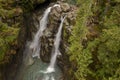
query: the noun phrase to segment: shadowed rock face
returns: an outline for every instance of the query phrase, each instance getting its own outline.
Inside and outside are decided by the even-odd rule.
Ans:
[[[45,2],[46,1],[48,0],[33,0],[33,4],[41,4]]]

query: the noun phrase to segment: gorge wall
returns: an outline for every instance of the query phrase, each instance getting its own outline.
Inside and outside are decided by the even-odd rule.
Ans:
[[[68,71],[70,67],[69,57],[66,53],[68,50],[69,43],[68,42],[69,36],[71,35],[71,31],[74,24],[75,24],[76,16],[76,12],[77,8],[73,5],[71,5],[65,2],[59,1],[52,3],[55,0],[45,0],[47,1],[41,0],[36,0],[38,1],[28,2],[20,1],[14,2],[20,7],[20,10],[22,11],[18,12],[22,15],[20,15],[17,13],[16,13],[19,20],[17,21],[21,23],[19,24],[21,25],[17,26],[19,28],[19,32],[18,37],[15,38],[15,43],[11,45],[13,49],[13,52],[11,52],[10,58],[9,62],[1,64],[0,76],[0,80],[13,80],[14,77],[17,72],[17,70],[21,64],[22,62],[23,52],[25,48],[25,45],[26,41],[31,41],[33,38],[33,36],[36,32],[39,25],[38,17],[40,17],[43,13],[44,11],[47,7],[57,3],[58,5],[59,3],[61,7],[59,8],[60,7],[53,8],[50,14],[49,15],[49,21],[47,25],[48,27],[44,32],[44,34],[42,38],[41,39],[41,46],[42,50],[40,51],[40,55],[43,62],[47,62],[48,63],[50,62],[51,52],[53,45],[53,43],[55,35],[56,34],[60,23],[60,19],[61,15],[67,15],[67,16],[64,23],[62,35],[62,40],[60,46],[60,51],[62,55],[58,57],[57,62],[57,63],[63,72],[63,77],[65,80],[67,74],[68,76]],[[23,4],[22,5],[24,6],[19,6],[19,5]],[[27,4],[29,5],[24,5]],[[28,8],[30,9],[27,9]],[[14,40],[13,41],[14,43]]]

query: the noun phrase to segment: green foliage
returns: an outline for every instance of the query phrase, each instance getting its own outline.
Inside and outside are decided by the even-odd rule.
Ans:
[[[0,65],[2,61],[3,63],[3,61],[5,57],[6,53],[10,48],[9,47],[11,43],[12,45],[12,43],[17,37],[19,30],[18,25],[16,23],[11,25],[10,27],[8,23],[7,24],[7,19],[9,19],[13,17],[14,17],[16,9],[11,6],[13,3],[14,5],[14,1],[12,0],[0,0],[0,19],[1,17],[0,22]]]
[[[13,17],[15,15],[13,15],[15,12],[16,11],[15,8],[11,8],[11,6],[10,5],[14,3],[14,1],[12,0],[0,0],[0,16],[5,19],[6,17],[9,18]],[[8,5],[9,5],[10,6],[8,6]]]
[[[6,49],[6,46],[3,44],[5,44],[3,39],[0,38],[0,61],[3,60],[3,59],[5,55],[4,53]]]
[[[15,9],[9,10],[0,9],[0,16],[4,18],[7,17],[12,17],[15,11]]]
[[[117,17],[120,17],[120,10],[117,8],[120,7],[119,5],[117,5],[114,7],[111,6],[112,10],[113,9],[110,16],[109,16],[105,19],[104,28],[103,30],[102,28],[102,33],[99,39],[101,42],[101,43],[98,48],[98,55],[99,53],[98,57],[102,64],[102,68],[99,70],[98,71],[98,72],[102,72],[104,73],[100,75],[104,77],[104,79],[102,80],[119,80],[120,78],[120,74],[118,72],[120,68],[119,69],[120,65],[119,66],[120,62],[120,53],[119,55],[120,51],[120,34],[119,36],[120,32],[120,23],[119,25],[120,19]]]
[[[75,27],[73,28],[72,35],[70,38],[70,51],[68,52],[70,56],[70,60],[71,62],[75,62],[77,63],[76,70],[74,73],[74,77],[75,76],[77,80],[120,80],[120,53],[120,30],[120,9],[119,0],[116,0],[109,2],[106,1],[104,2],[100,0],[78,0],[78,3],[80,6],[76,23]],[[100,27],[98,31],[101,33],[95,37],[94,38],[90,36],[88,38],[87,34],[88,35],[92,32],[89,32],[87,27],[89,27],[93,28],[94,26],[88,25],[90,26],[87,26],[87,23],[90,19],[87,18],[91,16],[94,16],[99,18],[99,23],[97,24],[96,25],[93,21],[91,24],[95,24],[95,27],[96,26]],[[116,5],[112,5],[112,3],[117,3]],[[100,5],[95,5],[95,4],[99,4]],[[91,38],[93,39],[90,39]]]
[[[2,24],[0,28],[0,32],[1,30],[0,35],[0,60],[1,62],[4,58],[6,51],[10,50],[9,49],[9,44],[11,44],[17,37],[19,30],[20,29],[16,28],[9,27],[5,24],[0,23]]]
[[[66,0],[68,3],[72,4],[76,4],[77,2],[77,0]]]
[[[88,32],[86,28],[85,29],[86,25],[86,20],[89,14],[90,16],[92,13],[90,11],[91,0],[84,0],[82,6],[79,11],[79,12],[77,13],[82,15],[78,15],[75,27],[73,29],[72,35],[73,34],[70,38],[71,45],[69,54],[71,55],[70,58],[71,61],[76,61],[77,63],[77,71],[75,73],[76,78],[79,80],[85,80],[86,73],[91,73],[89,69],[87,69],[88,65],[92,62],[91,59],[91,57],[90,50],[86,49],[83,49],[83,47],[81,43],[84,38],[86,38],[86,35]],[[86,8],[87,8],[87,10],[83,10]]]

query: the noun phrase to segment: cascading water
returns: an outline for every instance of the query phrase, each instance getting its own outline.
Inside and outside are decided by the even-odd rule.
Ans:
[[[40,59],[34,59],[34,64],[33,62],[33,58],[31,57],[39,57],[37,58],[41,57],[39,56],[40,52],[39,54],[40,50],[40,37],[44,36],[43,35],[43,31],[47,28],[48,18],[48,16],[50,12],[53,7],[60,7],[60,5],[56,4],[52,7],[47,8],[41,20],[39,20],[40,24],[39,29],[35,35],[33,41],[31,42],[27,42],[26,45],[25,50],[23,54],[24,54],[23,61],[24,64],[22,65],[21,66],[19,71],[15,79],[16,80],[59,80],[61,73],[61,72],[58,67],[55,67],[56,71],[53,73],[52,74],[53,71],[49,71],[50,68],[50,70],[52,69],[54,70],[54,67],[57,55],[59,54],[57,53],[59,50],[58,51],[60,39],[62,27],[64,19],[64,17],[61,21],[60,27],[56,36],[54,47],[55,47],[55,55],[53,52],[53,55],[51,59],[49,67],[47,68],[48,64],[46,63],[41,62],[41,60]],[[40,72],[40,70],[44,70],[46,69],[46,67],[48,71],[46,72],[51,72],[51,73],[46,73]],[[31,66],[31,62],[33,63]]]
[[[40,25],[39,30],[37,32],[34,38],[34,39],[31,44],[30,47],[32,50],[32,57],[36,57],[40,58],[40,54],[39,56],[40,52],[40,38],[43,34],[43,31],[46,29],[48,21],[48,16],[50,12],[53,7],[60,7],[60,5],[56,4],[52,7],[47,8],[45,12],[44,13],[43,17],[40,21],[39,19],[40,23],[39,21]]]
[[[48,74],[50,72],[54,72],[55,70],[54,71],[54,66],[56,61],[57,55],[60,55],[59,47],[60,43],[61,37],[62,28],[63,24],[65,17],[63,18],[62,16],[61,19],[61,23],[57,34],[55,39],[54,46],[55,50],[54,48],[54,53],[52,53],[52,57],[51,58],[49,67],[47,69]]]
[[[57,4],[53,5],[53,6],[46,9],[42,18],[42,19],[39,20],[39,29],[35,35],[33,41],[32,42],[28,42],[26,43],[26,47],[24,53],[23,63],[26,65],[30,65],[34,62],[32,57],[36,57],[40,58],[40,45],[41,45],[40,41],[40,37],[44,36],[43,35],[43,31],[47,28],[48,19],[48,16],[52,8],[56,7],[60,7],[60,5],[58,4]]]
[[[45,80],[55,80],[54,76],[49,74],[53,74],[51,73],[55,72],[55,64],[57,57],[57,55],[60,55],[59,47],[61,38],[61,35],[63,24],[64,21],[66,16],[64,17],[65,18],[61,17],[61,23],[59,27],[58,32],[57,32],[54,44],[54,50],[52,54],[52,55],[49,66],[48,67],[46,71],[41,71],[46,74],[44,78],[42,79]]]

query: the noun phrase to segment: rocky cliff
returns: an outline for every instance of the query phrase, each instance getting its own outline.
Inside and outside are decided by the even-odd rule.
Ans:
[[[75,6],[71,5],[67,4],[69,3],[57,2],[58,5],[59,3],[61,7],[57,7],[53,8],[49,16],[49,20],[48,24],[47,28],[48,27],[45,31],[41,41],[41,44],[42,42],[41,47],[42,49],[40,53],[41,57],[42,60],[46,62],[49,62],[51,57],[52,48],[53,48],[54,39],[58,29],[60,22],[60,20],[61,16],[66,15],[66,20],[65,18],[62,34],[62,38],[60,46],[60,53],[63,55],[58,56],[57,63],[61,69],[62,69],[63,73],[64,76],[63,76],[65,80],[68,80],[68,77],[65,76],[67,76],[69,72],[68,73],[70,66],[71,66],[69,60],[69,56],[65,53],[68,51],[69,43],[68,41],[69,37],[71,34],[72,27],[74,26],[76,18],[76,12],[77,8]]]
[[[57,60],[57,64],[58,64],[62,71],[64,76],[63,75],[64,80],[67,80],[69,76],[70,76],[69,71],[69,70],[71,66],[70,62],[69,61],[69,56],[67,54],[68,49],[69,45],[68,39],[71,34],[72,29],[74,26],[76,18],[76,15],[77,7],[73,5],[71,5],[65,2],[58,1],[55,3],[50,3],[48,7],[53,5],[56,4],[60,4],[60,7],[58,7],[52,8],[51,12],[50,12],[48,21],[47,28],[44,32],[40,42],[41,44],[40,56],[42,61],[45,62],[49,63],[50,62],[51,54],[53,46],[54,40],[55,37],[60,24],[60,22],[61,16],[62,16],[66,15],[66,19],[65,19],[63,28],[62,33],[62,38],[60,46],[60,51],[62,55],[58,56]],[[39,24],[39,20],[38,22],[40,16],[43,12],[46,9],[44,8],[43,7],[43,11],[42,11],[38,9],[33,13],[32,14],[32,18],[33,20],[29,25],[32,27],[26,30],[28,30],[29,38],[28,38],[30,42],[33,38],[34,34],[35,34],[37,29],[38,29]],[[33,24],[33,26],[30,25]],[[68,77],[66,77],[67,75]]]
[[[60,51],[62,55],[57,57],[57,63],[63,72],[64,76],[62,77],[66,80],[68,80],[64,78],[68,75],[68,73],[70,66],[69,57],[66,53],[68,50],[69,44],[68,39],[71,34],[71,32],[72,28],[75,23],[76,17],[76,12],[77,8],[73,5],[71,5],[63,1],[64,2],[60,1],[54,2],[56,0],[33,0],[35,1],[29,0],[28,2],[22,1],[17,0],[16,2],[13,1],[19,8],[16,9],[16,15],[9,19],[6,18],[2,20],[2,21],[6,22],[11,25],[18,22],[20,23],[19,26],[17,26],[19,29],[19,33],[15,39],[13,41],[14,43],[10,45],[12,49],[10,49],[6,52],[10,53],[8,52],[12,53],[10,55],[9,62],[1,64],[0,65],[0,80],[13,80],[14,77],[17,71],[17,70],[21,64],[23,55],[23,52],[25,47],[26,41],[32,41],[33,37],[33,36],[36,32],[38,28],[39,24],[38,18],[41,16],[41,18],[44,11],[47,7],[51,6],[57,3],[58,5],[59,3],[61,7],[60,8],[58,7],[53,8],[50,14],[49,15],[49,21],[47,25],[47,29],[44,32],[43,38],[42,36],[41,39],[41,46],[42,50],[40,51],[40,55],[43,62],[50,62],[51,52],[52,49],[55,36],[55,35],[57,32],[60,22],[60,17],[63,15],[67,15],[66,19],[65,20],[63,29],[62,34],[62,38],[60,47]],[[14,33],[16,34],[18,31]],[[52,3],[53,2],[55,3]],[[13,22],[14,21],[16,22]]]

